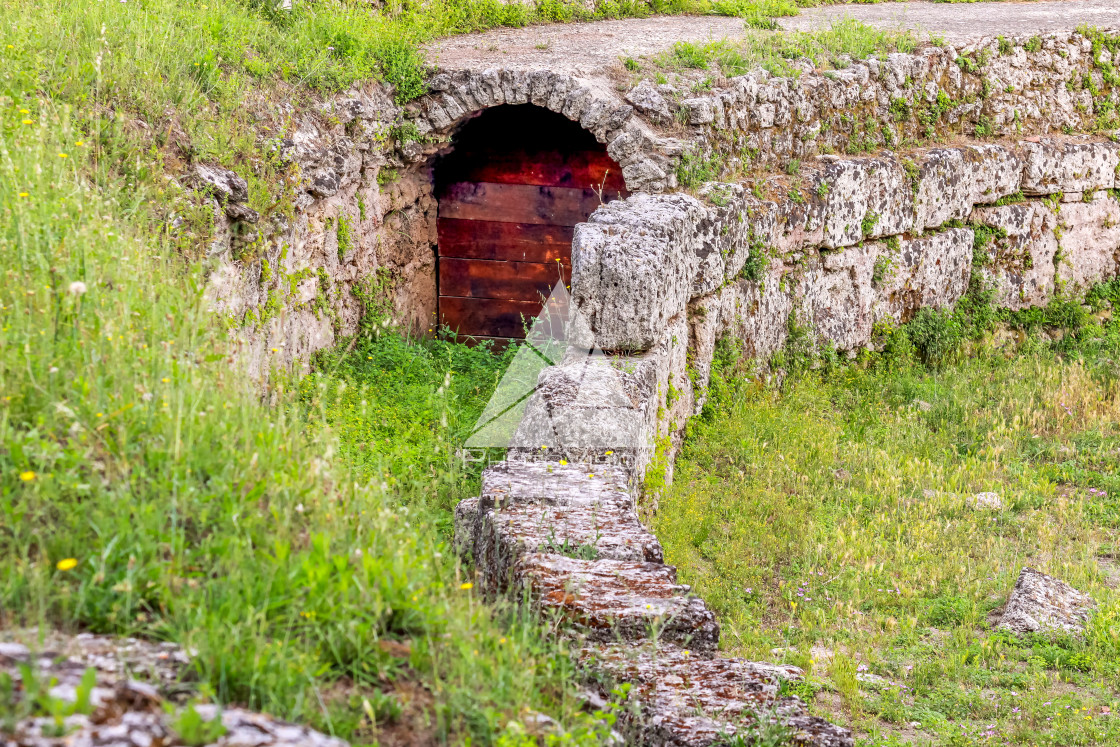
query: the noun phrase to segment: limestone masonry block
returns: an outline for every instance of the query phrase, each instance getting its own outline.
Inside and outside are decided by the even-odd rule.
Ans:
[[[923,307],[942,308],[951,307],[967,290],[970,278],[974,235],[972,229],[952,228],[912,239],[901,239],[894,248],[887,242],[877,243],[874,274],[876,285],[874,312],[874,322],[889,318],[897,322],[906,321]]]
[[[584,664],[606,676],[610,681],[631,683],[631,696],[643,704],[641,718],[633,727],[633,743],[679,747],[705,747],[722,744],[739,732],[752,744],[750,737],[760,717],[777,722],[793,732],[791,743],[824,747],[850,747],[854,742],[850,731],[809,714],[806,705],[797,697],[778,697],[777,692],[781,681],[801,679],[802,671],[795,667],[752,662],[740,659],[724,658],[687,648],[663,644],[642,643],[589,647],[582,652]],[[603,696],[609,695],[609,685],[605,685]]]
[[[972,213],[971,222],[990,227],[1007,235],[993,235],[989,244],[981,250],[987,254],[983,259],[985,282],[996,289],[996,304],[1014,310],[1047,304],[1053,292],[1055,274],[1054,259],[1058,249],[1055,212],[1044,202],[1023,202],[1004,206],[978,208]]]
[[[874,244],[861,245],[823,254],[821,262],[805,273],[795,295],[802,300],[800,312],[803,321],[811,326],[822,337],[833,342],[840,349],[851,349],[865,345],[870,340],[872,328],[871,310],[873,305],[872,279],[877,251]]]
[[[975,204],[992,203],[1019,190],[1021,182],[1022,163],[1012,150],[998,145],[982,145],[963,148],[940,148],[932,150],[917,160],[916,184],[912,185],[914,190],[915,216],[914,231],[920,231],[937,227],[949,221],[966,219]]]
[[[1115,198],[1102,196],[1097,199],[1060,205],[1057,218],[1061,230],[1058,242],[1062,258],[1057,267],[1057,277],[1071,285],[1073,291],[1084,292],[1094,285],[1116,276],[1120,271],[1120,205]]]
[[[899,234],[912,230],[914,226],[914,203],[911,197],[911,182],[901,164],[893,158],[870,158],[864,159],[832,160],[826,163],[822,173],[818,176],[815,190],[818,194],[824,191],[824,248],[833,249],[856,244],[866,239]],[[820,188],[822,181],[828,188]]]
[[[473,559],[480,578],[487,587],[499,591],[508,588],[517,561],[527,553],[559,553],[587,559],[604,559],[659,563],[663,562],[662,549],[656,538],[643,528],[628,504],[619,502],[587,503],[566,506],[535,502],[516,502],[484,511],[478,510],[478,499],[470,499],[460,504],[462,519],[456,530],[458,536],[473,538]]]
[[[601,641],[658,639],[698,650],[710,650],[718,646],[719,628],[714,615],[701,599],[689,595],[690,588],[676,583],[675,568],[663,564],[612,560],[582,560],[555,554],[531,553],[520,558],[514,571],[515,578],[529,591],[535,603],[547,613],[555,613],[593,640]]]
[[[1120,145],[1113,143],[1079,143],[1042,138],[1039,142],[1025,142],[1021,144],[1024,160],[1022,190],[1026,195],[1045,195],[1063,192],[1080,192],[1088,190],[1111,189],[1116,185],[1118,163],[1120,159]]]
[[[624,469],[608,464],[596,465],[593,471],[587,469],[587,464],[574,464],[562,465],[555,462],[531,461],[514,461],[501,463],[483,470],[480,496],[488,506],[505,504],[519,501],[548,503],[554,505],[591,505],[602,502],[632,503],[628,475]]]
[[[646,350],[654,345],[671,319],[683,310],[692,294],[692,283],[700,264],[699,252],[704,244],[704,236],[697,230],[707,215],[700,201],[685,195],[662,196],[640,195],[610,203],[598,209],[587,222],[576,227],[572,253],[572,297],[595,331],[597,345],[604,349],[625,350]]]
[[[970,165],[969,174],[969,182],[972,188],[970,199],[975,204],[989,204],[1016,193],[1021,190],[1023,165],[1022,160],[1016,152],[1010,148],[995,144],[968,145],[963,149],[966,161]]]

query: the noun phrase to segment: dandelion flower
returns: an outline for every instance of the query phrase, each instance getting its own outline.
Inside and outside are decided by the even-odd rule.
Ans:
[[[18,196],[21,198],[25,198],[29,196],[29,193],[25,192],[20,192]]]
[[[78,561],[74,558],[68,558],[58,561],[56,568],[61,571],[68,571],[74,569],[78,565]]]
[[[81,281],[72,281],[68,287],[68,291],[71,295],[80,296],[87,292],[87,287],[85,283]]]
[[[84,145],[84,141],[82,140],[78,140],[80,141],[76,141],[75,144],[76,147],[80,147]]]
[[[33,120],[29,119],[24,119],[23,121],[22,119],[22,124],[27,125],[31,125],[34,123]]]
[[[68,156],[68,154],[61,152],[57,155],[61,158],[67,158]]]
[[[21,481],[26,482],[30,482],[36,479],[36,472],[28,470],[30,471],[22,471],[19,476]]]
[[[463,590],[469,590],[473,588],[473,583],[469,582],[465,582],[460,585],[460,589]]]

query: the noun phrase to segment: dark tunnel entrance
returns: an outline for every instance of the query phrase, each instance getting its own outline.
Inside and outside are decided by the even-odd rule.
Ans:
[[[463,336],[504,341],[524,337],[524,324],[537,315],[557,281],[570,282],[573,227],[585,219],[603,202],[626,195],[621,170],[594,136],[563,116],[533,105],[505,105],[486,110],[465,124],[452,140],[452,151],[436,163],[434,175],[438,206],[437,235],[438,316],[441,324]]]

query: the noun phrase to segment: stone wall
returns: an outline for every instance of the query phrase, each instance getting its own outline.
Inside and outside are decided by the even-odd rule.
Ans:
[[[456,511],[456,540],[460,551],[473,557],[477,582],[488,593],[522,593],[571,640],[573,655],[588,681],[587,702],[602,707],[617,684],[630,684],[630,698],[619,725],[633,744],[688,747],[725,743],[738,733],[749,743],[753,734],[780,725],[792,738],[790,743],[828,747],[849,747],[854,743],[850,731],[810,714],[801,699],[781,693],[783,684],[803,677],[799,668],[718,656],[720,627],[711,609],[676,580],[676,569],[663,563],[660,543],[638,522],[629,473],[613,466],[515,460],[484,470],[480,497],[461,502]]]
[[[862,158],[821,157],[805,163],[799,176],[770,177],[761,196],[737,184],[708,184],[699,195],[639,195],[601,207],[576,233],[573,249],[572,298],[593,329],[597,346],[616,354],[615,361],[574,360],[542,374],[542,383],[562,375],[575,379],[586,366],[618,364],[649,368],[649,401],[635,405],[657,415],[638,448],[635,470],[641,476],[659,445],[671,454],[685,422],[701,408],[716,342],[725,335],[739,340],[746,355],[764,360],[784,346],[792,326],[806,331],[817,344],[854,357],[861,348],[872,348],[875,325],[905,323],[924,307],[949,308],[973,285],[993,291],[995,304],[1012,309],[1046,305],[1059,288],[1073,296],[1120,273],[1120,203],[1117,198],[1120,144],[1072,138],[1034,138],[1011,145],[971,144]],[[559,414],[578,406],[556,398],[542,385],[527,411]],[[559,444],[558,452],[575,458],[582,453],[577,444]]]
[[[1082,35],[1066,33],[1031,39],[984,40],[971,47],[930,46],[911,54],[894,54],[822,73],[804,65],[798,77],[775,77],[763,71],[709,82],[702,96],[646,82],[621,87],[611,80],[516,68],[437,72],[429,81],[430,93],[402,107],[393,102],[390,92],[372,84],[298,111],[284,104],[270,104],[260,136],[291,167],[291,208],[258,216],[227,196],[216,195],[213,204],[215,235],[209,295],[216,309],[227,316],[244,341],[241,356],[255,375],[306,362],[311,353],[354,331],[363,310],[355,292],[375,278],[394,322],[425,334],[435,320],[435,215],[430,166],[452,145],[456,129],[484,108],[505,104],[535,104],[563,114],[592,132],[619,164],[631,193],[653,195],[674,191],[697,157],[729,179],[749,171],[825,154],[978,134],[993,137],[1090,130],[1109,124],[1120,95],[1109,81],[1115,77],[1108,54]],[[880,234],[889,236],[895,221],[943,222],[937,215],[880,212]],[[860,226],[834,223],[824,241],[831,246],[859,235]],[[681,195],[678,203],[657,203],[681,221],[699,204]],[[867,177],[886,191],[901,178],[895,169]],[[709,257],[704,283],[718,280],[719,258]],[[836,183],[860,184],[861,173],[852,172]],[[779,303],[764,293],[751,303]],[[982,147],[960,157],[984,158]],[[955,169],[950,161],[930,168]]]

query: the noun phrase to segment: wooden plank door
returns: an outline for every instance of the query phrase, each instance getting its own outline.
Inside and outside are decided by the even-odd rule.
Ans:
[[[454,141],[453,152],[436,166],[438,205],[438,303],[440,323],[460,335],[478,339],[523,339],[526,326],[538,313],[557,282],[570,283],[572,230],[602,203],[625,193],[620,170],[597,141],[575,123],[546,110],[527,105],[496,107],[467,124]]]

